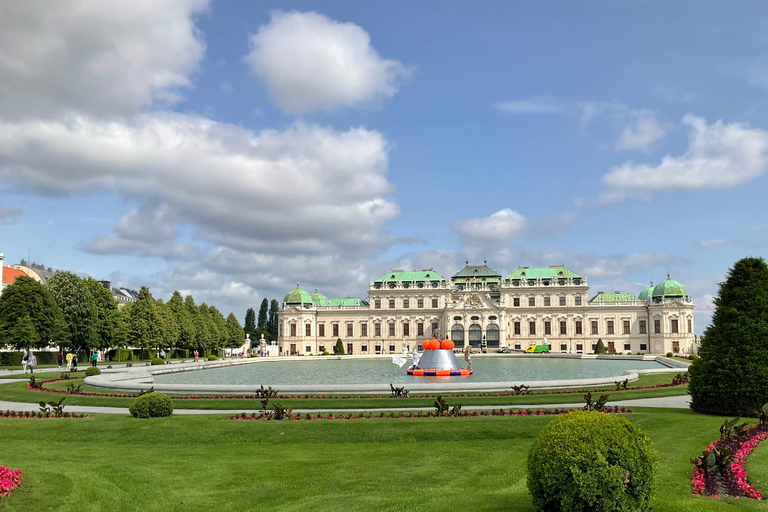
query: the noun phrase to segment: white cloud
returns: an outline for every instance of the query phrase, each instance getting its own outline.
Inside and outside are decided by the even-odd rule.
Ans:
[[[4,222],[12,218],[20,216],[22,214],[22,210],[14,208],[4,207],[0,207],[0,223]]]
[[[465,242],[471,245],[484,244],[498,244],[506,242],[512,239],[522,231],[526,226],[526,220],[524,216],[508,208],[499,211],[487,217],[464,220],[457,220],[452,225],[452,230],[460,235]]]
[[[562,112],[565,108],[563,104],[558,100],[549,96],[541,95],[528,99],[503,102],[495,104],[494,108],[501,112],[508,114],[552,114]]]
[[[656,118],[655,113],[647,109],[632,110],[630,114],[631,118],[630,124],[625,127],[616,143],[616,149],[647,151],[651,146],[655,142],[663,137],[666,132]]]
[[[375,106],[383,100],[391,98],[398,92],[401,81],[410,74],[410,70],[397,61],[382,58],[370,42],[370,35],[363,28],[350,22],[343,23],[314,12],[273,12],[270,22],[259,29],[258,33],[251,37],[251,52],[244,58],[254,73],[266,83],[273,101],[284,111],[293,115],[318,110],[331,110],[338,107]]]
[[[194,25],[196,16],[207,8],[208,0],[138,0],[120,1],[84,0],[25,0],[4,2],[0,19],[0,114],[5,120],[76,113],[87,113],[98,116],[127,115],[154,103],[171,104],[180,98],[179,88],[190,87],[189,75],[195,71],[206,47]]]
[[[647,196],[654,192],[661,191],[731,188],[748,182],[765,173],[768,160],[768,132],[739,122],[727,124],[720,120],[708,125],[705,119],[688,114],[682,119],[691,129],[688,152],[678,157],[664,156],[660,164],[653,166],[628,162],[614,168],[601,178],[607,188],[600,200],[601,205],[616,202],[630,195]]]
[[[710,239],[698,241],[700,246],[706,248],[721,245],[729,245],[733,244],[733,238],[716,238],[714,239]]]

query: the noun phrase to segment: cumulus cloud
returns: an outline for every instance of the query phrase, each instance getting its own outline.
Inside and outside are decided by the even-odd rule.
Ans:
[[[101,116],[134,114],[138,109],[157,103],[172,104],[180,99],[180,89],[190,86],[189,75],[195,71],[204,53],[205,45],[194,24],[196,16],[207,8],[209,0],[136,0],[117,2],[105,2],[101,0],[26,0],[4,2],[0,19],[0,113],[6,120],[80,113]]]
[[[451,226],[452,230],[461,236],[464,242],[471,245],[486,244],[499,244],[510,241],[527,226],[526,217],[508,208],[499,211],[487,217],[455,221]]]
[[[8,220],[21,215],[22,214],[22,210],[14,208],[4,207],[0,207],[0,224]]]
[[[549,96],[541,95],[529,99],[509,101],[495,104],[494,108],[499,111],[506,114],[548,114],[561,113],[565,108],[562,102]]]
[[[398,61],[382,58],[371,44],[370,35],[362,27],[350,22],[343,23],[314,12],[294,12],[273,12],[270,21],[251,37],[251,52],[244,58],[254,73],[265,82],[273,100],[285,113],[298,114],[318,110],[331,110],[338,107],[375,106],[392,97],[398,92],[402,80],[408,77],[411,71]]]
[[[706,120],[689,114],[683,118],[683,122],[690,127],[689,147],[686,153],[678,157],[666,155],[657,166],[635,163],[630,161],[614,168],[601,178],[607,189],[599,201],[604,204],[610,204],[632,195],[648,196],[654,192],[661,191],[729,188],[744,184],[765,173],[768,157],[768,131],[750,127],[744,123],[725,123],[721,120],[708,125]]]
[[[582,127],[598,118],[607,118],[613,129],[620,132],[614,147],[619,150],[631,150],[648,151],[654,143],[662,138],[666,134],[666,130],[656,118],[656,112],[645,108],[633,109],[624,104],[617,102],[587,102],[580,104],[582,111]]]

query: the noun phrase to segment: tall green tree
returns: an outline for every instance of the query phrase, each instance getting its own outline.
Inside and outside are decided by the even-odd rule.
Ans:
[[[229,336],[227,329],[226,320],[222,313],[214,306],[210,306],[209,310],[213,323],[215,327],[215,331],[217,336],[215,346],[217,348],[227,347]]]
[[[720,286],[718,295],[714,300],[716,308],[710,325],[703,336],[699,356],[689,368],[690,382],[691,408],[699,413],[733,416],[753,416],[768,400],[768,267],[762,258],[749,257],[737,261]]]
[[[116,317],[114,347],[127,347],[129,343],[129,335],[128,331],[131,308],[133,307],[133,303],[126,303],[121,307],[119,307]]]
[[[94,341],[93,345],[100,350],[106,350],[116,345],[115,340],[117,324],[118,310],[117,303],[110,291],[97,281],[91,278],[88,278],[83,281],[84,286],[88,289],[96,307],[96,319],[93,334]]]
[[[212,347],[213,335],[213,329],[207,305],[204,301],[198,308],[198,313],[196,318],[197,344],[197,348],[204,350],[210,349]]]
[[[174,291],[171,298],[167,303],[168,307],[174,314],[178,323],[180,320],[181,313],[184,308],[184,300],[181,295],[179,291]]]
[[[96,304],[89,290],[80,278],[71,272],[63,271],[57,273],[46,282],[46,286],[50,291],[61,311],[68,326],[69,340],[75,349],[90,348],[96,346],[96,325],[98,316]]]
[[[228,348],[237,348],[242,346],[244,341],[243,330],[234,314],[235,313],[230,313],[227,318],[226,321],[227,341],[225,346]]]
[[[159,299],[155,307],[160,333],[160,347],[167,349],[176,348],[178,344],[180,328],[175,315],[169,304],[164,303]]]
[[[10,329],[11,343],[16,346],[22,347],[32,347],[40,345],[40,337],[29,315],[25,315]]]
[[[269,325],[268,330],[270,336],[270,340],[278,340],[278,322],[279,304],[277,300],[273,299],[270,304],[268,324]]]
[[[267,298],[263,298],[258,315],[258,320],[257,329],[260,331],[268,331],[267,322],[268,324],[268,314],[269,302]]]
[[[191,295],[187,295],[184,299],[184,317],[180,323],[181,330],[180,333],[180,341],[184,342],[184,348],[188,349],[201,348],[199,331],[200,327],[200,323],[198,319],[199,315],[199,310],[195,303],[194,299]]]
[[[160,330],[158,326],[158,319],[152,299],[150,296],[148,287],[142,286],[139,292],[139,296],[131,308],[128,323],[128,333],[129,345],[141,348],[143,350],[149,350],[159,346],[161,339]]]
[[[28,276],[20,276],[10,285],[5,288],[0,296],[0,345],[9,345],[16,350],[29,347],[25,345],[19,345],[11,331],[23,317],[28,316],[38,335],[37,342],[32,348],[39,349],[62,342],[66,342],[66,333],[61,332],[66,324],[62,313],[49,289]]]
[[[256,317],[253,308],[248,308],[247,312],[246,312],[244,328],[244,333],[250,335],[251,339],[253,339],[255,335],[256,331]]]

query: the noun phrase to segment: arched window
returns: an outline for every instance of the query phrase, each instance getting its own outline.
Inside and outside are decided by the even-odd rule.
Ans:
[[[455,348],[464,348],[465,335],[463,326],[459,324],[455,324],[451,330],[451,334],[450,338],[454,343]]]
[[[500,336],[499,328],[497,324],[492,323],[487,325],[486,330],[486,340],[488,348],[499,348]]]
[[[469,328],[469,341],[470,345],[480,345],[482,340],[482,327],[478,324],[472,324]]]

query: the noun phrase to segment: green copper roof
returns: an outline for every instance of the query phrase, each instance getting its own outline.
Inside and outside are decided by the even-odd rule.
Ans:
[[[589,302],[614,302],[616,301],[623,302],[635,301],[639,299],[634,294],[628,293],[599,293]]]
[[[333,307],[337,307],[342,306],[342,307],[365,306],[369,304],[366,300],[359,298],[351,298],[335,298],[328,300],[325,305]]]
[[[317,289],[315,289],[315,293],[311,295],[312,302],[318,305],[324,305],[327,300],[326,296],[322,295],[324,294],[319,293]]]
[[[652,294],[652,298],[669,297],[683,297],[687,296],[687,292],[683,285],[676,281],[671,279],[668,273],[667,280],[660,283],[654,287]]]
[[[500,274],[486,265],[468,265],[468,261],[466,266],[455,274],[452,278],[453,280],[457,280],[457,278],[467,278],[471,279],[474,277],[478,279],[485,278],[487,282],[495,277],[497,281],[501,276]]]
[[[654,288],[653,282],[651,282],[650,286],[642,291],[638,297],[639,299],[643,301],[651,299]]]
[[[312,298],[309,293],[299,287],[299,285],[297,282],[297,288],[288,293],[283,300],[287,304],[300,304],[305,303],[312,304],[313,302]]]
[[[421,271],[415,271],[393,270],[375,282],[404,281],[402,282],[419,281],[437,281],[444,280],[444,277],[432,269],[426,269]]]
[[[508,279],[522,279],[522,275],[525,274],[525,279],[535,279],[540,278],[545,279],[566,278],[571,277],[578,278],[583,277],[561,266],[553,266],[555,267],[541,268],[520,267],[508,276]]]

